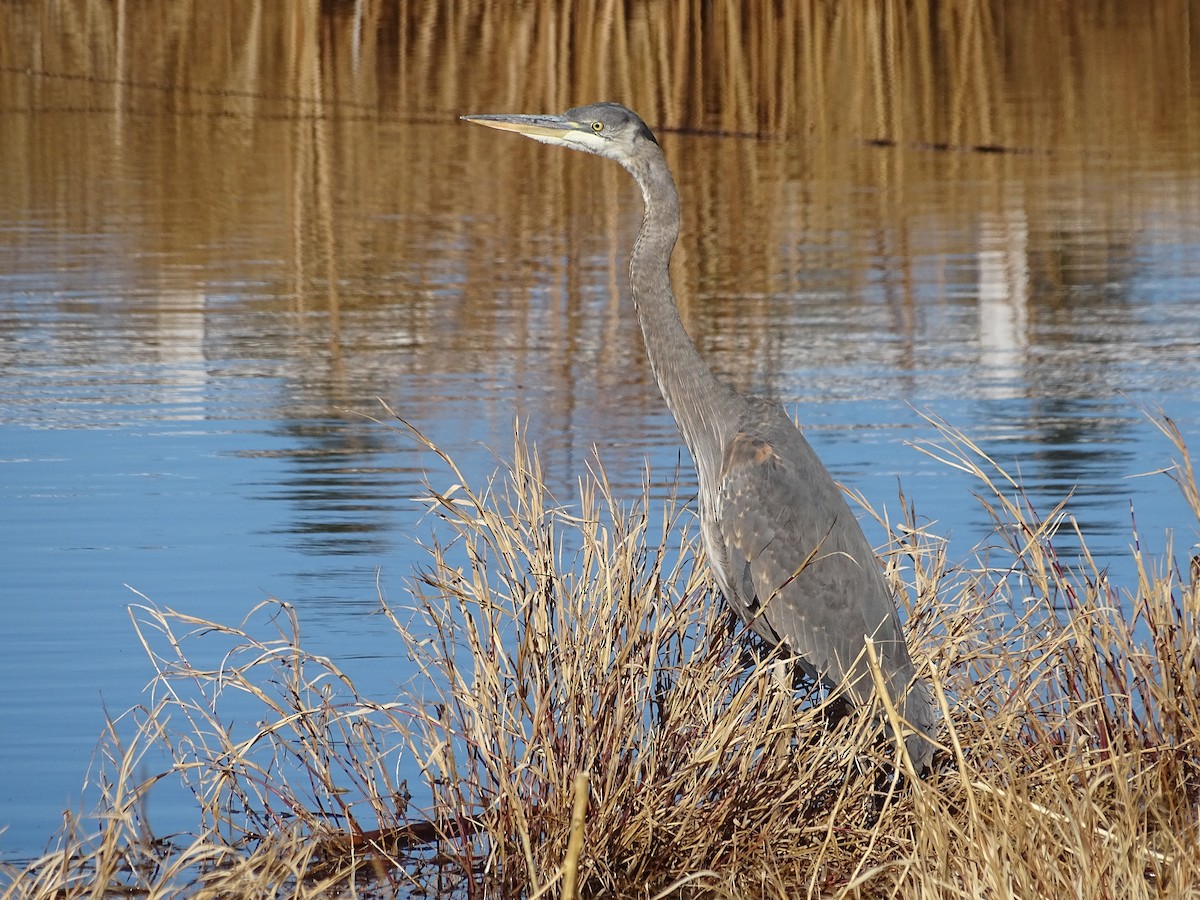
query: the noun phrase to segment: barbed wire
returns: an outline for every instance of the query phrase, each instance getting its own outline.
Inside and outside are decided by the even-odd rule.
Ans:
[[[307,112],[265,113],[256,110],[252,115],[257,120],[310,120],[399,122],[433,124],[454,117],[454,113],[431,111],[414,114],[389,114],[376,104],[340,98],[326,98],[274,92],[188,85],[167,81],[163,82],[106,76],[83,72],[59,72],[24,66],[0,65],[0,73],[35,78],[182,95],[238,100],[250,100],[307,105],[313,109]],[[0,113],[122,114],[149,117],[167,115],[236,119],[252,114],[230,109],[192,110],[166,110],[141,108],[135,105],[70,104],[61,106],[0,106]]]

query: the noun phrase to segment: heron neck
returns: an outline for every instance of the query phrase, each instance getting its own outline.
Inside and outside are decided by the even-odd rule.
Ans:
[[[720,470],[719,448],[724,447],[724,432],[734,425],[736,393],[717,380],[701,357],[683,325],[674,298],[669,275],[669,259],[679,234],[680,216],[678,193],[661,151],[645,170],[630,169],[642,190],[645,208],[644,218],[631,255],[630,284],[650,364],[664,398],[695,461],[702,483],[713,484]]]

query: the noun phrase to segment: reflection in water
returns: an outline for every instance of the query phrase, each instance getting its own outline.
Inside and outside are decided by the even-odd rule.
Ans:
[[[369,694],[387,699],[409,675],[377,607],[376,585],[398,600],[431,528],[412,497],[453,477],[408,437],[361,417],[382,412],[379,398],[455,454],[471,479],[483,479],[510,448],[515,416],[539,445],[554,493],[569,503],[597,447],[618,493],[633,493],[648,459],[657,494],[672,478],[693,479],[649,372],[625,291],[625,259],[638,222],[638,197],[620,170],[517,142],[501,150],[453,119],[460,112],[561,110],[577,102],[618,98],[647,115],[679,176],[685,220],[674,271],[686,324],[715,370],[741,390],[773,395],[794,407],[835,474],[882,505],[903,489],[961,557],[990,530],[967,479],[903,446],[931,434],[914,409],[931,411],[962,428],[1015,473],[1045,511],[1065,496],[1115,583],[1128,583],[1129,498],[1145,535],[1176,526],[1180,553],[1196,536],[1169,482],[1129,477],[1165,465],[1167,449],[1136,407],[1160,403],[1195,441],[1200,438],[1200,154],[1192,120],[1196,43],[1173,23],[1188,10],[1183,0],[1097,12],[1084,4],[1021,8],[985,2],[968,21],[942,3],[892,5],[885,30],[865,5],[782,4],[749,16],[737,1],[606,6],[604,15],[576,15],[570,4],[271,4],[218,0],[132,16],[129,4],[6,4],[0,35],[0,495],[6,612],[0,730],[25,739],[0,743],[0,821],[5,852],[33,852],[57,824],[60,799],[74,796],[104,713],[136,703],[148,670],[125,619],[129,583],[159,602],[234,623],[269,593],[298,605],[313,649],[343,662]]]
[[[991,399],[1013,399],[1020,396],[1027,345],[1027,307],[1029,299],[1028,224],[1023,209],[1015,205],[994,217],[985,215],[980,228],[980,248],[978,254],[979,279],[978,286],[981,394]]]
[[[282,477],[253,499],[284,502],[291,510],[288,523],[279,531],[289,537],[288,546],[303,556],[364,556],[372,566],[385,559],[392,548],[395,533],[406,526],[403,507],[414,495],[413,485],[420,479],[420,471],[411,466],[387,465],[394,452],[383,428],[363,426],[341,419],[310,421],[295,419],[282,423],[276,435],[287,449],[280,456],[286,464]]]

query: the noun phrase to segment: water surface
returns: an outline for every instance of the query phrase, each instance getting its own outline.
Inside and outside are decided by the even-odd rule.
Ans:
[[[1118,584],[1131,584],[1131,521],[1163,566],[1168,528],[1180,559],[1197,540],[1196,523],[1166,477],[1134,478],[1169,464],[1173,450],[1142,412],[1159,406],[1200,443],[1200,155],[1183,47],[1142,21],[1124,22],[1119,55],[1106,23],[1066,17],[1034,28],[1016,13],[958,26],[980,62],[968,67],[914,18],[885,40],[868,20],[789,19],[741,36],[745,57],[716,41],[720,20],[688,30],[651,5],[645,21],[578,22],[558,11],[578,47],[595,46],[594,27],[630,38],[627,87],[592,73],[532,84],[505,49],[542,32],[501,5],[480,13],[494,31],[466,29],[453,13],[407,22],[373,6],[290,14],[255,4],[181,8],[179,19],[139,24],[98,3],[84,19],[7,3],[0,46],[0,554],[3,559],[0,736],[0,845],[7,856],[35,854],[79,797],[85,769],[106,717],[141,701],[151,672],[125,611],[140,599],[232,624],[269,596],[298,608],[308,650],[332,657],[369,696],[388,701],[412,675],[378,608],[378,590],[401,602],[432,527],[412,498],[451,477],[405,433],[374,422],[382,399],[482,479],[508,454],[517,418],[540,449],[551,488],[567,504],[597,451],[619,490],[635,495],[646,464],[657,496],[675,475],[695,481],[647,367],[625,288],[625,258],[641,216],[638,194],[617,166],[457,123],[460,112],[555,110],[600,97],[624,100],[647,114],[678,175],[686,213],[674,271],[685,322],[715,370],[740,389],[774,396],[795,411],[836,477],[898,514],[897,485],[963,561],[992,531],[972,480],[908,446],[936,436],[921,411],[957,425],[1013,473],[1046,512],[1066,496],[1090,548]],[[692,41],[713,82],[688,92],[686,70],[651,70],[638,42]],[[1039,42],[1061,40],[1079,55],[1048,69]],[[188,809],[164,804],[151,822],[189,827]],[[557,48],[537,38],[528,65],[548,72]],[[888,65],[862,50],[882,41]]]

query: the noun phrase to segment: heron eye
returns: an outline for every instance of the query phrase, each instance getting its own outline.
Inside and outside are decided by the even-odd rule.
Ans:
[[[594,121],[591,126],[594,132],[600,132],[604,130],[604,123],[599,121]]]

